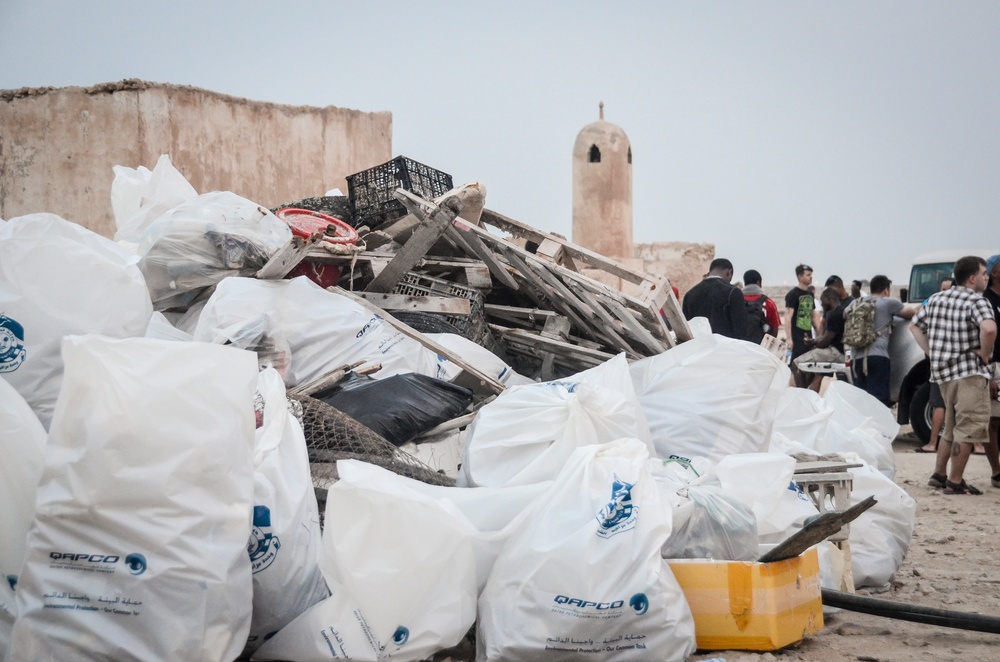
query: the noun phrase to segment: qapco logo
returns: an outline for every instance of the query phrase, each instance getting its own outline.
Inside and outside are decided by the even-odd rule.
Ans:
[[[0,373],[12,372],[20,367],[26,357],[26,351],[24,347],[24,330],[22,325],[7,316],[0,314]]]
[[[599,524],[597,535],[603,538],[608,538],[634,527],[636,523],[638,508],[632,504],[631,491],[635,483],[627,483],[614,475],[612,486],[611,500],[601,510],[596,517]]]
[[[247,550],[251,561],[252,573],[256,574],[270,566],[274,561],[280,548],[280,539],[271,533],[270,510],[265,506],[255,506],[253,513],[253,526],[251,535],[248,541]]]

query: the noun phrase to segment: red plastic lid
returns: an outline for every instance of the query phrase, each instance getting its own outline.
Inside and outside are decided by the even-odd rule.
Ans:
[[[357,231],[346,223],[331,216],[314,211],[296,208],[281,208],[275,214],[288,224],[294,235],[302,237],[307,237],[318,232],[324,234],[324,240],[336,244],[348,244],[355,243],[359,238]]]

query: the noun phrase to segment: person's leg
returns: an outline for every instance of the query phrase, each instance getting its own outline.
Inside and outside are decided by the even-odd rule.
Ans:
[[[958,485],[963,483],[964,479],[964,471],[972,454],[974,444],[966,442],[957,442],[952,444],[950,469],[948,473],[948,481],[953,484]]]
[[[960,493],[979,493],[978,490],[966,485],[963,478],[965,469],[974,444],[985,442],[988,438],[990,402],[989,403],[988,380],[984,377],[976,375],[963,378],[942,384],[941,389],[946,402],[954,402],[954,423],[952,431],[952,441],[958,444],[958,449],[952,448],[951,464],[945,490],[956,490],[959,485],[966,489]]]
[[[995,487],[1000,488],[1000,438],[1000,418],[991,416],[988,431],[989,436],[986,448],[986,456],[991,468],[991,484]]]
[[[931,429],[929,442],[920,449],[925,452],[936,452],[940,437],[940,433],[944,420],[944,407],[935,407],[932,411]]]
[[[949,460],[952,454],[955,419],[955,404],[954,400],[955,394],[954,383],[952,382],[950,387],[944,384],[939,385],[944,407],[944,419],[943,428],[939,438],[934,471],[929,481],[929,485],[943,488],[947,479]]]
[[[890,398],[890,362],[888,358],[879,356],[873,357],[869,356],[869,360],[867,383],[867,390],[870,394],[888,407],[892,405]]]

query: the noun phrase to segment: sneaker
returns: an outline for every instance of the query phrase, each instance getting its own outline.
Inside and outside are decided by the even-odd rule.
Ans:
[[[948,478],[942,474],[933,473],[928,482],[928,485],[935,488],[943,489]],[[1000,475],[997,476],[1000,478]]]

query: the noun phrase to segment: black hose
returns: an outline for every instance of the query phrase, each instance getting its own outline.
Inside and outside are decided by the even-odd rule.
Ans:
[[[821,591],[822,601],[825,606],[833,607],[890,618],[966,630],[1000,634],[1000,618],[978,614],[945,610],[847,593],[824,588]]]

